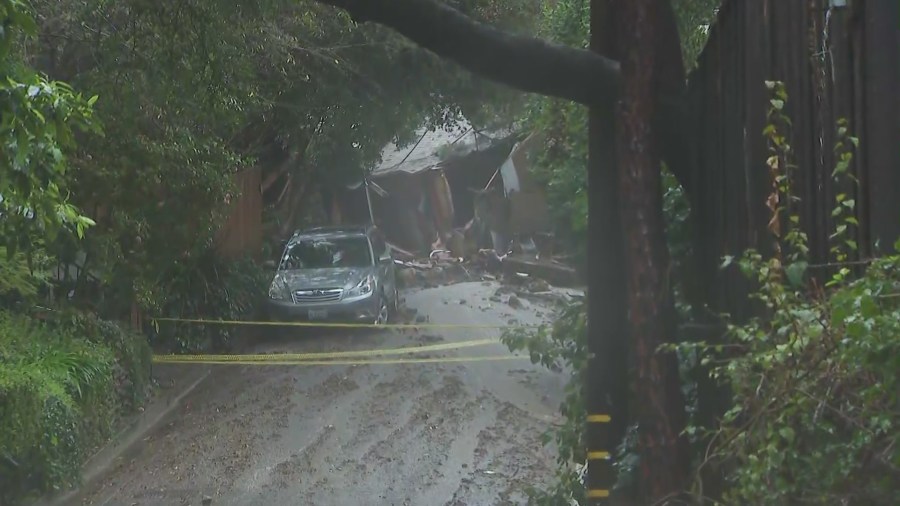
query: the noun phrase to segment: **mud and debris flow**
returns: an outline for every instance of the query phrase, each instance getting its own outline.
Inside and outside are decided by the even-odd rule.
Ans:
[[[559,420],[557,410],[566,378],[524,361],[430,364],[305,367],[219,366],[167,421],[80,499],[80,504],[133,505],[358,504],[361,497],[369,504],[402,505],[478,505],[523,504],[525,488],[552,479],[555,457],[552,447],[543,447],[540,436]],[[404,295],[411,313],[437,323],[540,323],[553,315],[551,299],[512,294],[494,282],[469,282],[429,289],[409,290]],[[285,352],[331,351],[429,344],[495,336],[495,331],[456,330],[419,332],[305,332],[277,337],[259,336],[254,352]],[[503,352],[507,349],[499,343],[486,348],[445,352],[444,356]]]

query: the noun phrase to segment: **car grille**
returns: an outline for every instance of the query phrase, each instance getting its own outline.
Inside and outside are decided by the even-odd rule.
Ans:
[[[343,290],[339,288],[331,288],[329,289],[305,289],[297,290],[292,293],[293,303],[305,303],[328,302],[341,300]]]

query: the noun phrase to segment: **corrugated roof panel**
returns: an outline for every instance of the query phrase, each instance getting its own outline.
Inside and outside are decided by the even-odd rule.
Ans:
[[[465,156],[475,151],[480,151],[491,147],[496,139],[507,137],[512,131],[494,132],[489,136],[473,130],[468,120],[462,120],[449,129],[439,129],[432,131],[422,127],[417,133],[417,142],[400,149],[393,143],[389,144],[383,149],[381,157],[382,162],[372,169],[372,177],[384,176],[401,172],[412,174],[435,168],[448,158]]]

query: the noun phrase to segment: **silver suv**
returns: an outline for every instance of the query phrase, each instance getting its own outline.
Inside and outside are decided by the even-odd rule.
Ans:
[[[271,320],[333,321],[384,324],[395,314],[399,301],[394,262],[390,251],[377,229],[371,227],[321,227],[298,232],[287,242],[269,290],[267,313]]]

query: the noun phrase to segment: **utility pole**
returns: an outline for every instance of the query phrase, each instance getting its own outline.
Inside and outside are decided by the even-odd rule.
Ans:
[[[374,215],[371,198],[369,185],[369,172],[364,169],[364,181],[363,181],[370,221],[370,225],[375,225]]]
[[[586,392],[588,463],[586,485],[589,505],[607,504],[617,478],[612,458],[626,431],[628,381],[627,372],[628,354],[627,341],[625,256],[618,195],[619,181],[616,148],[615,103],[591,106],[589,117],[588,206],[588,348],[592,355],[588,365]],[[608,0],[591,0],[590,47],[594,51],[609,57],[615,57],[615,25],[611,19]]]

